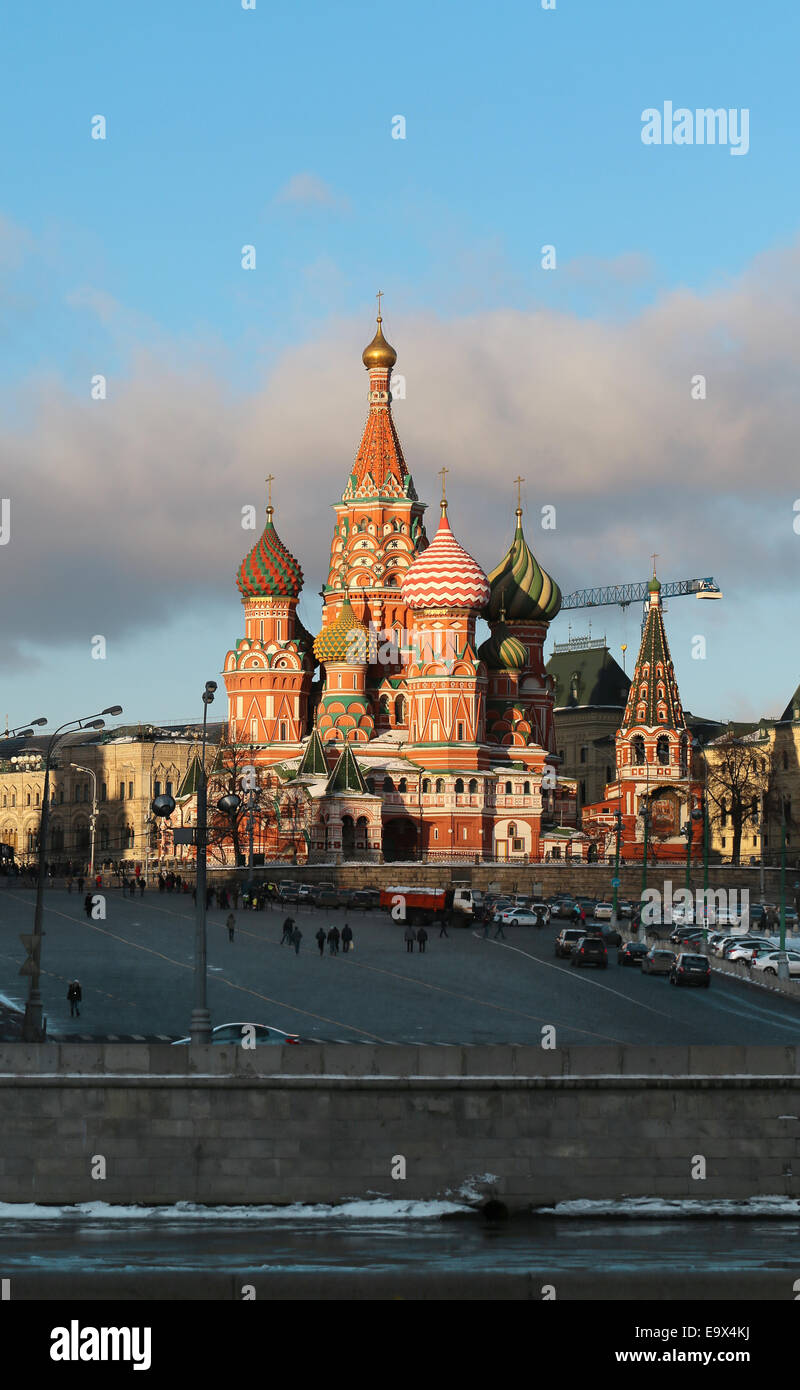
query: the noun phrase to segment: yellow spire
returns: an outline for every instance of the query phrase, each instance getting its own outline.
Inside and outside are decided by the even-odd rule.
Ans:
[[[382,316],[380,310],[382,297],[384,292],[378,292],[377,296],[378,302],[377,331],[372,341],[361,355],[366,369],[377,368],[391,369],[395,364],[397,359],[396,351],[384,338],[381,326],[382,322]]]

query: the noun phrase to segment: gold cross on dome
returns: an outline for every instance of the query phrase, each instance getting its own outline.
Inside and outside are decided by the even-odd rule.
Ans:
[[[378,292],[376,296],[378,303],[378,320],[381,321],[381,300],[384,295],[384,292]]]
[[[268,507],[272,508],[271,495],[271,485],[274,480],[274,475],[267,475],[266,481],[268,489]]]
[[[658,557],[658,553],[654,553],[652,556],[653,564],[653,577],[656,578],[656,560]]]
[[[518,509],[522,510],[521,509],[521,484],[526,480],[522,477],[518,476],[514,481],[517,487],[517,497]]]
[[[445,482],[447,473],[451,470],[444,467],[439,471],[439,475],[442,479],[442,501],[446,501],[446,489]]]

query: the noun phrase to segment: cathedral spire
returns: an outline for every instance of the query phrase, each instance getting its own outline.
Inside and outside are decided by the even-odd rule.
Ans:
[[[621,729],[623,733],[633,727],[639,726],[669,730],[685,730],[685,722],[664,624],[660,582],[655,574],[655,555],[653,561],[653,576],[648,582],[649,604],[639,652],[633,676]]]
[[[349,501],[354,497],[386,495],[395,496],[415,496],[391,412],[390,378],[397,359],[396,351],[385,339],[382,329],[382,317],[379,306],[376,335],[362,353],[362,360],[369,374],[369,411],[354,467],[342,500]]]

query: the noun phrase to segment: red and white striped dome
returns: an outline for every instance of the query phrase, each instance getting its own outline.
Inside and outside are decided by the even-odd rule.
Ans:
[[[480,566],[457,541],[450,527],[444,506],[436,534],[430,544],[408,569],[401,588],[402,597],[411,608],[444,607],[480,609],[487,603],[490,593],[489,581]]]

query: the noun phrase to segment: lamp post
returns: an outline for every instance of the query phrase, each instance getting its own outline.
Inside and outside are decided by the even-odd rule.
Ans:
[[[780,872],[780,951],[785,953],[786,945],[785,939],[786,935],[786,835],[787,828],[786,819],[786,803],[782,794],[781,799],[781,849]]]
[[[71,762],[70,766],[89,775],[92,779],[93,790],[92,795],[92,813],[90,819],[90,859],[89,874],[90,880],[94,878],[95,858],[95,845],[97,814],[97,780],[96,773],[91,769]]]
[[[217,683],[213,681],[207,681],[202,695],[203,709],[203,727],[197,795],[196,858],[195,984],[194,1003],[190,1026],[191,1044],[209,1043],[211,1039],[211,1021],[207,1001],[206,882],[207,854],[207,778],[205,764],[208,707],[213,701]]]
[[[41,947],[43,911],[50,795],[49,788],[49,776],[52,757],[57,744],[66,733],[78,729],[102,729],[105,725],[104,715],[117,715],[122,713],[122,706],[116,705],[102,711],[100,716],[68,721],[54,731],[49,740],[44,760],[45,774],[42,808],[40,822],[37,885],[33,935],[29,952],[30,959],[29,990],[22,1027],[22,1040],[26,1042],[44,1042],[45,1032],[42,1014],[42,1005],[39,983],[41,968]]]
[[[647,873],[648,861],[650,813],[649,802],[649,760],[645,748],[646,774],[646,785],[645,802],[643,814],[644,825],[643,866],[640,898],[643,898],[647,887]]]
[[[22,799],[24,792],[24,774],[34,771],[41,771],[43,767],[43,761],[42,754],[38,752],[30,752],[12,756],[10,760],[15,770],[20,773],[20,785],[19,789],[20,807],[22,807]],[[25,850],[26,864],[30,850],[30,846]]]
[[[619,879],[620,846],[622,822],[622,815],[621,810],[618,806],[615,819],[616,835],[615,870],[613,888],[613,904],[612,919],[615,929],[618,925],[618,901]]]

